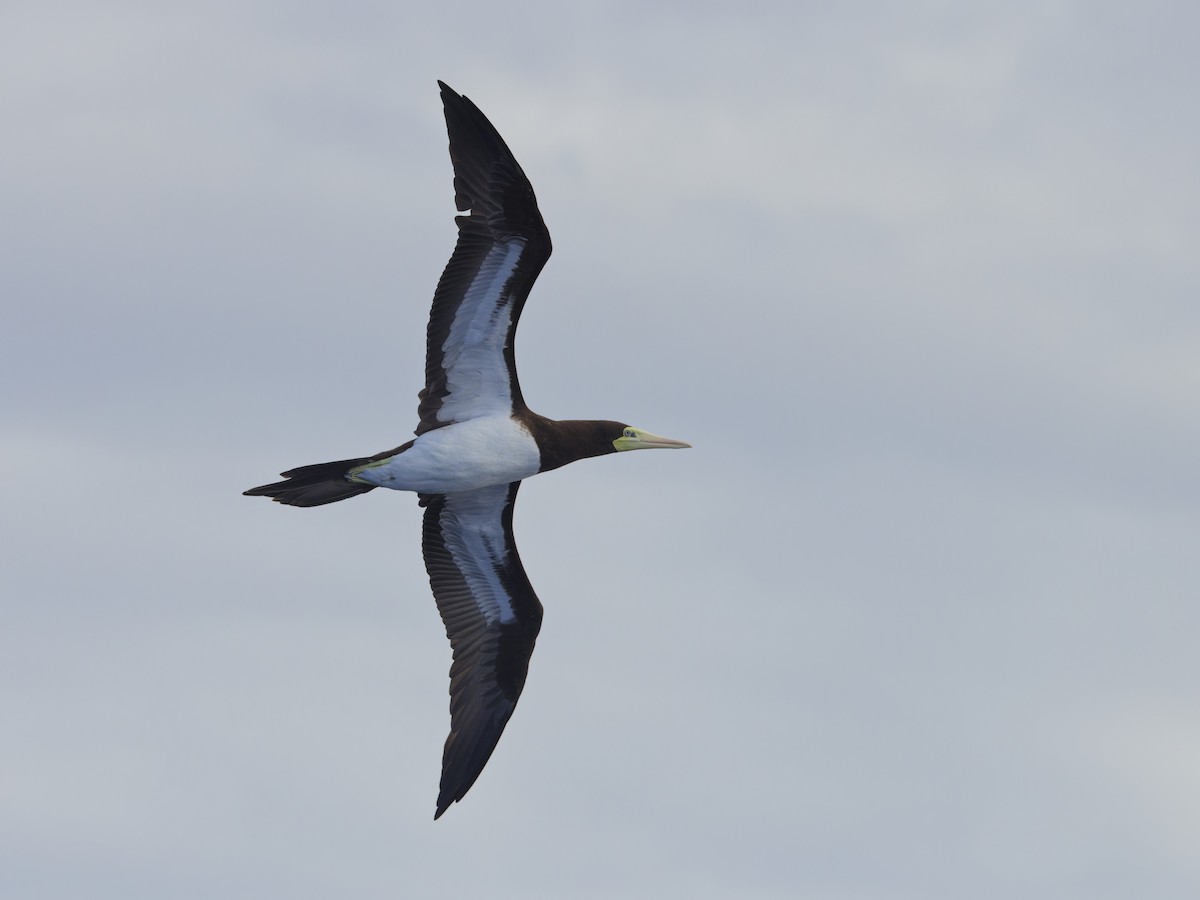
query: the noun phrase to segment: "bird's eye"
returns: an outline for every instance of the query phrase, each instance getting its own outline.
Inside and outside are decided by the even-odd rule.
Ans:
[[[625,429],[624,434],[625,437],[633,438],[636,437],[636,431],[633,429]]]

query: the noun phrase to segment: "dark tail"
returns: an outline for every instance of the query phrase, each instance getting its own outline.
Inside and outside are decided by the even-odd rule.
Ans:
[[[352,468],[366,463],[374,459],[370,457],[330,462],[300,467],[280,474],[288,480],[253,488],[244,492],[246,496],[269,496],[276,502],[299,507],[313,507],[343,500],[372,490],[376,486],[348,481],[346,477]]]

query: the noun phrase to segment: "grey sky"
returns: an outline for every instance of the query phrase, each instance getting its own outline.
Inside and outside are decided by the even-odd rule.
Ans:
[[[1200,896],[1200,553],[1200,189],[1195,6],[1183,3],[518,4],[44,3],[0,12],[0,397],[0,598],[0,895],[41,900],[241,897],[810,898],[825,900],[1190,897]],[[547,617],[520,707],[480,782],[438,823],[431,822],[447,717],[449,652],[421,564],[416,500],[389,493],[316,510],[285,509],[239,496],[286,467],[394,447],[414,427],[428,299],[454,241],[453,202],[436,78],[473,98],[493,120],[531,177],[557,247],[522,320],[519,354],[525,397],[547,416],[616,418],[693,442],[694,451],[589,461],[533,480],[522,490],[515,533]]]

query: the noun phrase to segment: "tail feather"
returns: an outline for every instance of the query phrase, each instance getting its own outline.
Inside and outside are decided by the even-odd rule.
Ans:
[[[376,486],[351,482],[345,479],[351,468],[371,461],[371,457],[302,466],[280,474],[287,480],[249,489],[243,493],[247,496],[269,496],[276,502],[299,507],[314,507],[346,499],[372,490]]]

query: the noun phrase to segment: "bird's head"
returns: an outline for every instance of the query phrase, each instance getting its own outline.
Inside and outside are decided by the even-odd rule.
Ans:
[[[692,446],[685,442],[662,437],[619,422],[607,420],[551,420],[534,415],[525,421],[538,444],[541,457],[541,471],[548,471],[581,459],[600,456],[626,450],[662,448],[684,448]]]

